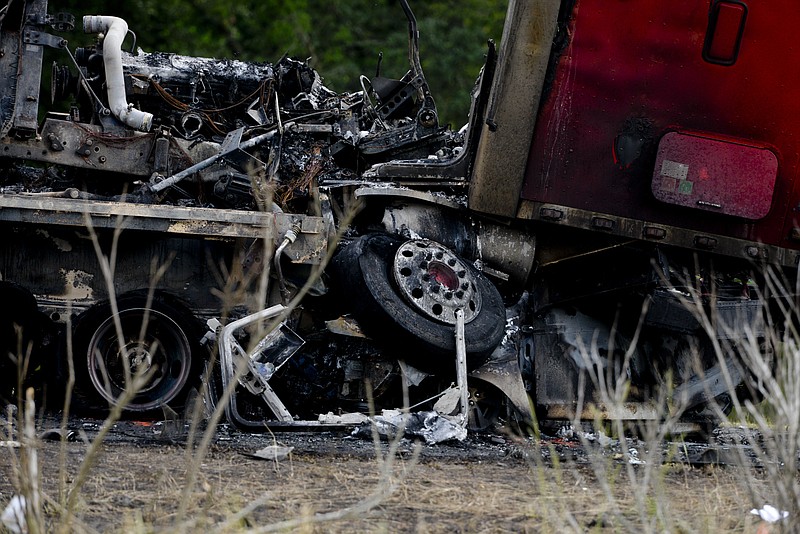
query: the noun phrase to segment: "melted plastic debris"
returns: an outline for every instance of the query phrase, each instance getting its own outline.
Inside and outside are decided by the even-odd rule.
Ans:
[[[379,435],[386,436],[392,439],[401,434],[406,437],[422,437],[428,445],[454,440],[463,441],[467,436],[467,430],[452,420],[434,411],[407,413],[397,410],[384,410],[381,415],[373,417],[371,424],[360,425],[351,435],[364,438],[372,438],[372,427],[377,431]]]

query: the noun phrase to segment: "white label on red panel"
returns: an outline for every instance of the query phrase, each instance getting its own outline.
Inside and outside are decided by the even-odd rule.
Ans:
[[[665,159],[662,163],[661,175],[666,176],[680,180],[685,180],[688,175],[689,165]]]

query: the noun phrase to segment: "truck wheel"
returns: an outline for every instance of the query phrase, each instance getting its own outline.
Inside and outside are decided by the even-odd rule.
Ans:
[[[32,364],[18,366],[18,362],[23,362],[28,351],[28,345],[36,339],[38,308],[36,300],[29,291],[16,284],[6,281],[0,281],[0,301],[14,304],[3,306],[0,310],[0,402],[16,403],[16,390],[18,383],[18,375],[22,368],[34,369],[39,366]],[[22,377],[24,383],[28,377]],[[34,351],[30,356],[36,356]]]
[[[116,316],[111,314],[110,306],[104,305],[79,324],[76,334],[76,356],[85,358],[86,365],[83,386],[90,386],[102,399],[110,404],[115,404],[128,386],[131,376],[149,376],[124,407],[130,412],[146,412],[168,404],[180,404],[197,373],[197,366],[192,357],[193,352],[200,351],[192,333],[193,329],[185,318],[192,315],[187,311],[155,300],[151,308],[147,309],[143,298],[123,299],[118,302],[119,310]]]
[[[473,368],[483,363],[503,338],[505,327],[505,309],[499,291],[471,265],[440,244],[422,239],[405,240],[384,234],[371,234],[360,238],[343,249],[334,260],[333,272],[342,288],[343,296],[354,306],[352,313],[370,336],[392,348],[397,356],[426,371],[453,371],[455,366],[455,310],[461,308],[465,315],[465,332],[468,363]]]

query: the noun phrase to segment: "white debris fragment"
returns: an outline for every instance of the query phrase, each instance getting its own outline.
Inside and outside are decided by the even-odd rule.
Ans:
[[[326,413],[328,414],[319,414],[318,418],[318,422],[325,424],[342,424],[346,425],[355,424],[361,424],[369,421],[369,418],[365,415],[357,412],[351,413],[346,413],[338,415],[331,412]]]
[[[5,528],[15,534],[26,534],[28,531],[26,519],[26,501],[24,496],[19,495],[15,495],[10,501],[3,512],[0,520]]]
[[[642,465],[646,463],[645,461],[640,459],[639,456],[638,450],[634,448],[630,448],[628,452],[628,462],[633,465]]]
[[[604,447],[610,447],[620,442],[608,436],[604,433],[602,431],[598,431],[597,436],[597,440],[600,445]]]
[[[293,451],[294,447],[292,446],[284,446],[273,444],[259,450],[252,454],[252,456],[261,459],[277,461],[285,459]]]
[[[562,439],[571,439],[575,436],[575,432],[573,427],[571,424],[567,424],[560,427],[556,432],[556,436]]]
[[[766,503],[761,509],[753,509],[749,512],[754,515],[758,515],[763,521],[770,523],[774,523],[789,516],[789,511],[780,511],[773,506]]]
[[[408,437],[422,437],[428,445],[453,440],[463,441],[467,436],[467,430],[454,421],[434,411],[429,411],[406,413],[399,410],[383,410],[382,415],[372,417],[372,425],[379,434],[393,438],[401,432]],[[353,435],[366,437],[370,436],[369,425],[365,425],[354,430]]]
[[[606,448],[611,447],[616,445],[620,442],[608,436],[603,432],[598,430],[597,432],[587,432],[579,431],[577,432],[578,436],[590,442],[597,442],[601,447]]]
[[[444,415],[452,416],[457,414],[459,409],[461,392],[459,386],[450,386],[442,395],[433,406],[434,411]]]
[[[426,378],[431,375],[418,369],[407,363],[403,360],[398,360],[400,367],[401,371],[403,375],[410,385],[417,386]]]
[[[517,315],[515,316],[507,317],[504,336],[500,344],[504,345],[509,343],[513,343],[519,330],[519,316]]]

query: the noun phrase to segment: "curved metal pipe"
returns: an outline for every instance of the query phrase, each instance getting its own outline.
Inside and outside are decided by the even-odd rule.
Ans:
[[[128,27],[126,21],[118,17],[106,16],[84,16],[83,23],[85,33],[106,33],[103,42],[103,55],[106,77],[106,82],[109,106],[113,115],[123,123],[139,131],[149,131],[152,125],[153,115],[136,109],[127,103],[122,65],[121,46],[128,32]]]
[[[181,125],[187,138],[191,138],[199,133],[203,125],[203,118],[198,112],[186,112],[181,117]]]

